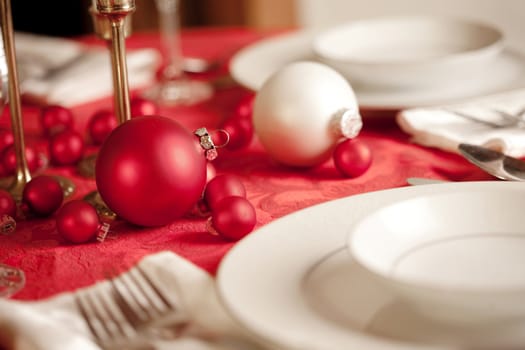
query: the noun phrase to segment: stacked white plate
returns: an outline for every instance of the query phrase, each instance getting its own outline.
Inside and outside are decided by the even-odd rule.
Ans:
[[[525,87],[525,58],[521,53],[506,46],[504,34],[497,28],[487,24],[459,18],[419,16],[373,18],[345,23],[323,30],[301,30],[265,39],[248,46],[238,52],[231,61],[230,71],[236,82],[256,92],[271,74],[288,63],[307,60],[322,62],[333,67],[348,79],[355,91],[361,107],[394,109],[455,103],[470,98],[494,94],[517,88]]]

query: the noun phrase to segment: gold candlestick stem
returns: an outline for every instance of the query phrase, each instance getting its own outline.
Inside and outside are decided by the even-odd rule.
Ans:
[[[96,0],[95,5],[92,10],[97,34],[104,39],[109,41],[110,45],[114,91],[114,97],[115,111],[119,124],[131,119],[128,76],[126,57],[126,52],[125,39],[129,32],[129,15],[135,11],[135,0]]]
[[[112,21],[111,57],[113,68],[113,81],[115,89],[115,102],[117,117],[120,125],[131,118],[129,90],[128,76],[127,72],[126,53],[124,34],[124,18],[117,18]]]
[[[21,109],[20,94],[18,80],[18,74],[16,62],[13,29],[10,0],[0,0],[0,23],[6,54],[6,58],[8,73],[8,92],[9,104],[16,159],[16,171],[14,180],[7,189],[14,198],[20,201],[25,184],[31,180],[31,175],[27,163],[25,152],[24,130]]]

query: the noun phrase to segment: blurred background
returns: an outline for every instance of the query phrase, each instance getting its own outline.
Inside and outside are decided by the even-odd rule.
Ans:
[[[422,13],[437,15],[441,14],[452,15],[481,20],[497,26],[504,30],[510,45],[525,48],[525,22],[523,18],[525,11],[525,0],[322,0],[181,0],[181,23],[182,27],[213,26],[247,26],[257,29],[307,27],[326,27],[345,21],[381,15]],[[57,36],[72,36],[92,33],[91,19],[87,11],[92,0],[77,0],[29,1],[12,0],[14,27],[18,30]],[[136,0],[136,11],[133,16],[133,31],[155,30],[159,24],[153,0]]]
[[[180,0],[181,25],[185,27],[210,26],[247,26],[257,28],[288,27],[295,25],[295,0]],[[77,0],[29,1],[11,0],[13,21],[15,30],[37,33],[54,36],[73,36],[92,33],[92,22],[87,10],[91,4],[91,0]],[[154,0],[136,0],[136,11],[133,15],[133,31],[155,30],[158,26],[158,18],[155,8]]]

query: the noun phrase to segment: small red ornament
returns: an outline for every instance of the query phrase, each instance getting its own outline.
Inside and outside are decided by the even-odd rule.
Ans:
[[[247,147],[251,142],[253,138],[254,132],[253,125],[251,119],[247,118],[230,118],[226,120],[222,128],[225,131],[229,134],[229,142],[225,146],[226,149],[231,150],[238,150],[242,148]]]
[[[218,202],[227,197],[234,196],[246,197],[246,191],[244,186],[242,182],[238,176],[231,174],[222,174],[214,177],[211,181],[207,183],[204,193],[204,199],[209,208],[213,211],[216,206]]]
[[[11,130],[5,129],[0,129],[0,152],[1,152],[6,148],[11,145],[14,144],[14,136]]]
[[[6,175],[11,175],[15,174],[16,166],[16,155],[15,148],[14,144],[5,148],[3,152],[0,155],[1,160],[3,169]],[[25,148],[25,153],[27,165],[30,171],[33,172],[39,168],[42,164],[41,160],[38,156],[36,151],[32,146],[26,145]]]
[[[206,160],[195,136],[175,120],[160,116],[135,117],[118,126],[108,137],[99,151],[95,168],[98,191],[108,207],[124,220],[140,226],[161,226],[167,224],[189,212],[202,196],[206,181]]]
[[[252,205],[246,198],[237,196],[231,196],[223,199],[218,203],[212,212],[210,229],[224,237],[231,240],[238,240],[245,236],[252,231],[256,223],[256,213],[254,208]]]
[[[109,134],[116,128],[118,124],[117,119],[113,111],[108,109],[104,109],[96,112],[90,119],[88,125],[88,130],[91,141],[96,145],[102,144]]]
[[[138,96],[134,96],[130,101],[131,117],[158,115],[159,109],[155,102]]]
[[[53,136],[49,144],[49,153],[51,162],[56,165],[73,165],[82,159],[84,152],[84,141],[81,134],[73,130],[65,130]]]
[[[240,101],[235,108],[233,118],[246,118],[251,119],[253,110],[253,107],[255,96],[254,94],[246,94]]]
[[[50,105],[42,108],[40,115],[40,123],[43,131],[45,135],[50,136],[62,131],[67,130],[71,130],[73,126],[73,115],[71,110],[62,106],[58,105]]]
[[[59,210],[56,215],[56,220],[57,230],[59,234],[72,243],[82,243],[87,242],[95,238],[101,226],[101,224],[96,209],[90,204],[82,200],[72,200],[72,201],[65,203]]]
[[[0,217],[4,215],[8,215],[14,218],[16,215],[17,208],[16,203],[13,197],[8,191],[1,189],[0,190]]]
[[[41,216],[46,216],[50,215],[58,209],[62,204],[64,197],[63,189],[58,182],[53,176],[41,175],[31,179],[24,187],[22,198],[23,203],[35,214]]]
[[[344,176],[352,178],[358,177],[367,171],[372,162],[372,154],[370,148],[364,143],[357,139],[348,139],[339,143],[334,150],[333,155],[333,160],[336,167]]]

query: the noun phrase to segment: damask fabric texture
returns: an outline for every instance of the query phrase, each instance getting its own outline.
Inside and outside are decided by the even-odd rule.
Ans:
[[[421,146],[410,142],[408,135],[395,126],[393,114],[385,115],[372,123],[374,111],[363,110],[364,129],[358,137],[371,149],[373,157],[372,166],[361,176],[353,179],[341,177],[331,160],[313,168],[293,168],[279,164],[266,153],[256,136],[248,147],[237,151],[219,150],[219,157],[211,163],[217,174],[230,173],[238,175],[246,188],[248,198],[256,209],[257,221],[255,229],[292,212],[326,201],[365,192],[404,186],[408,177],[428,177],[449,180],[482,180],[491,178],[456,154]],[[0,262],[21,268],[25,272],[27,280],[26,286],[12,298],[26,301],[43,300],[58,294],[90,286],[103,279],[110,273],[125,271],[149,254],[167,250],[175,253],[214,275],[222,258],[235,243],[209,233],[206,227],[207,217],[189,215],[163,227],[140,228],[119,220],[113,222],[106,241],[75,245],[68,243],[57,233],[54,216],[47,218],[33,218],[18,221],[16,232],[10,236],[0,235]],[[203,126],[211,130],[220,127],[223,121],[232,116],[238,103],[251,92],[237,86],[219,90],[211,100],[195,106],[162,108],[159,114],[176,119],[191,131]],[[217,57],[227,50],[231,56],[233,49],[241,47],[264,37],[260,32],[237,28],[197,30],[183,33],[183,48],[186,53],[207,58]],[[40,108],[36,106],[24,105],[23,110],[27,144],[34,146],[45,155],[49,141],[42,136],[38,119]],[[68,176],[77,186],[71,198],[79,199],[97,188],[94,179],[82,177],[74,167],[50,167],[43,170],[44,173]],[[95,111],[104,108],[112,108],[112,97],[108,97],[72,107],[75,118],[75,128],[85,134],[88,120]],[[159,43],[156,33],[138,33],[127,40],[130,49],[152,47]],[[98,39],[90,37],[81,39],[90,45],[101,45]],[[9,124],[7,108],[0,119],[4,126]],[[221,75],[227,72],[227,64],[213,74]],[[209,74],[199,78],[214,79],[215,75]],[[96,152],[96,148],[90,145],[87,152]],[[132,96],[137,95],[139,91],[132,91]]]
[[[481,145],[498,150],[515,157],[525,157],[525,151],[525,89],[518,89],[479,98],[475,98],[457,104],[423,108],[412,108],[401,111],[397,116],[397,121],[402,130],[411,135],[413,142],[426,146],[437,148],[452,152],[458,152],[458,143],[467,143]]]

